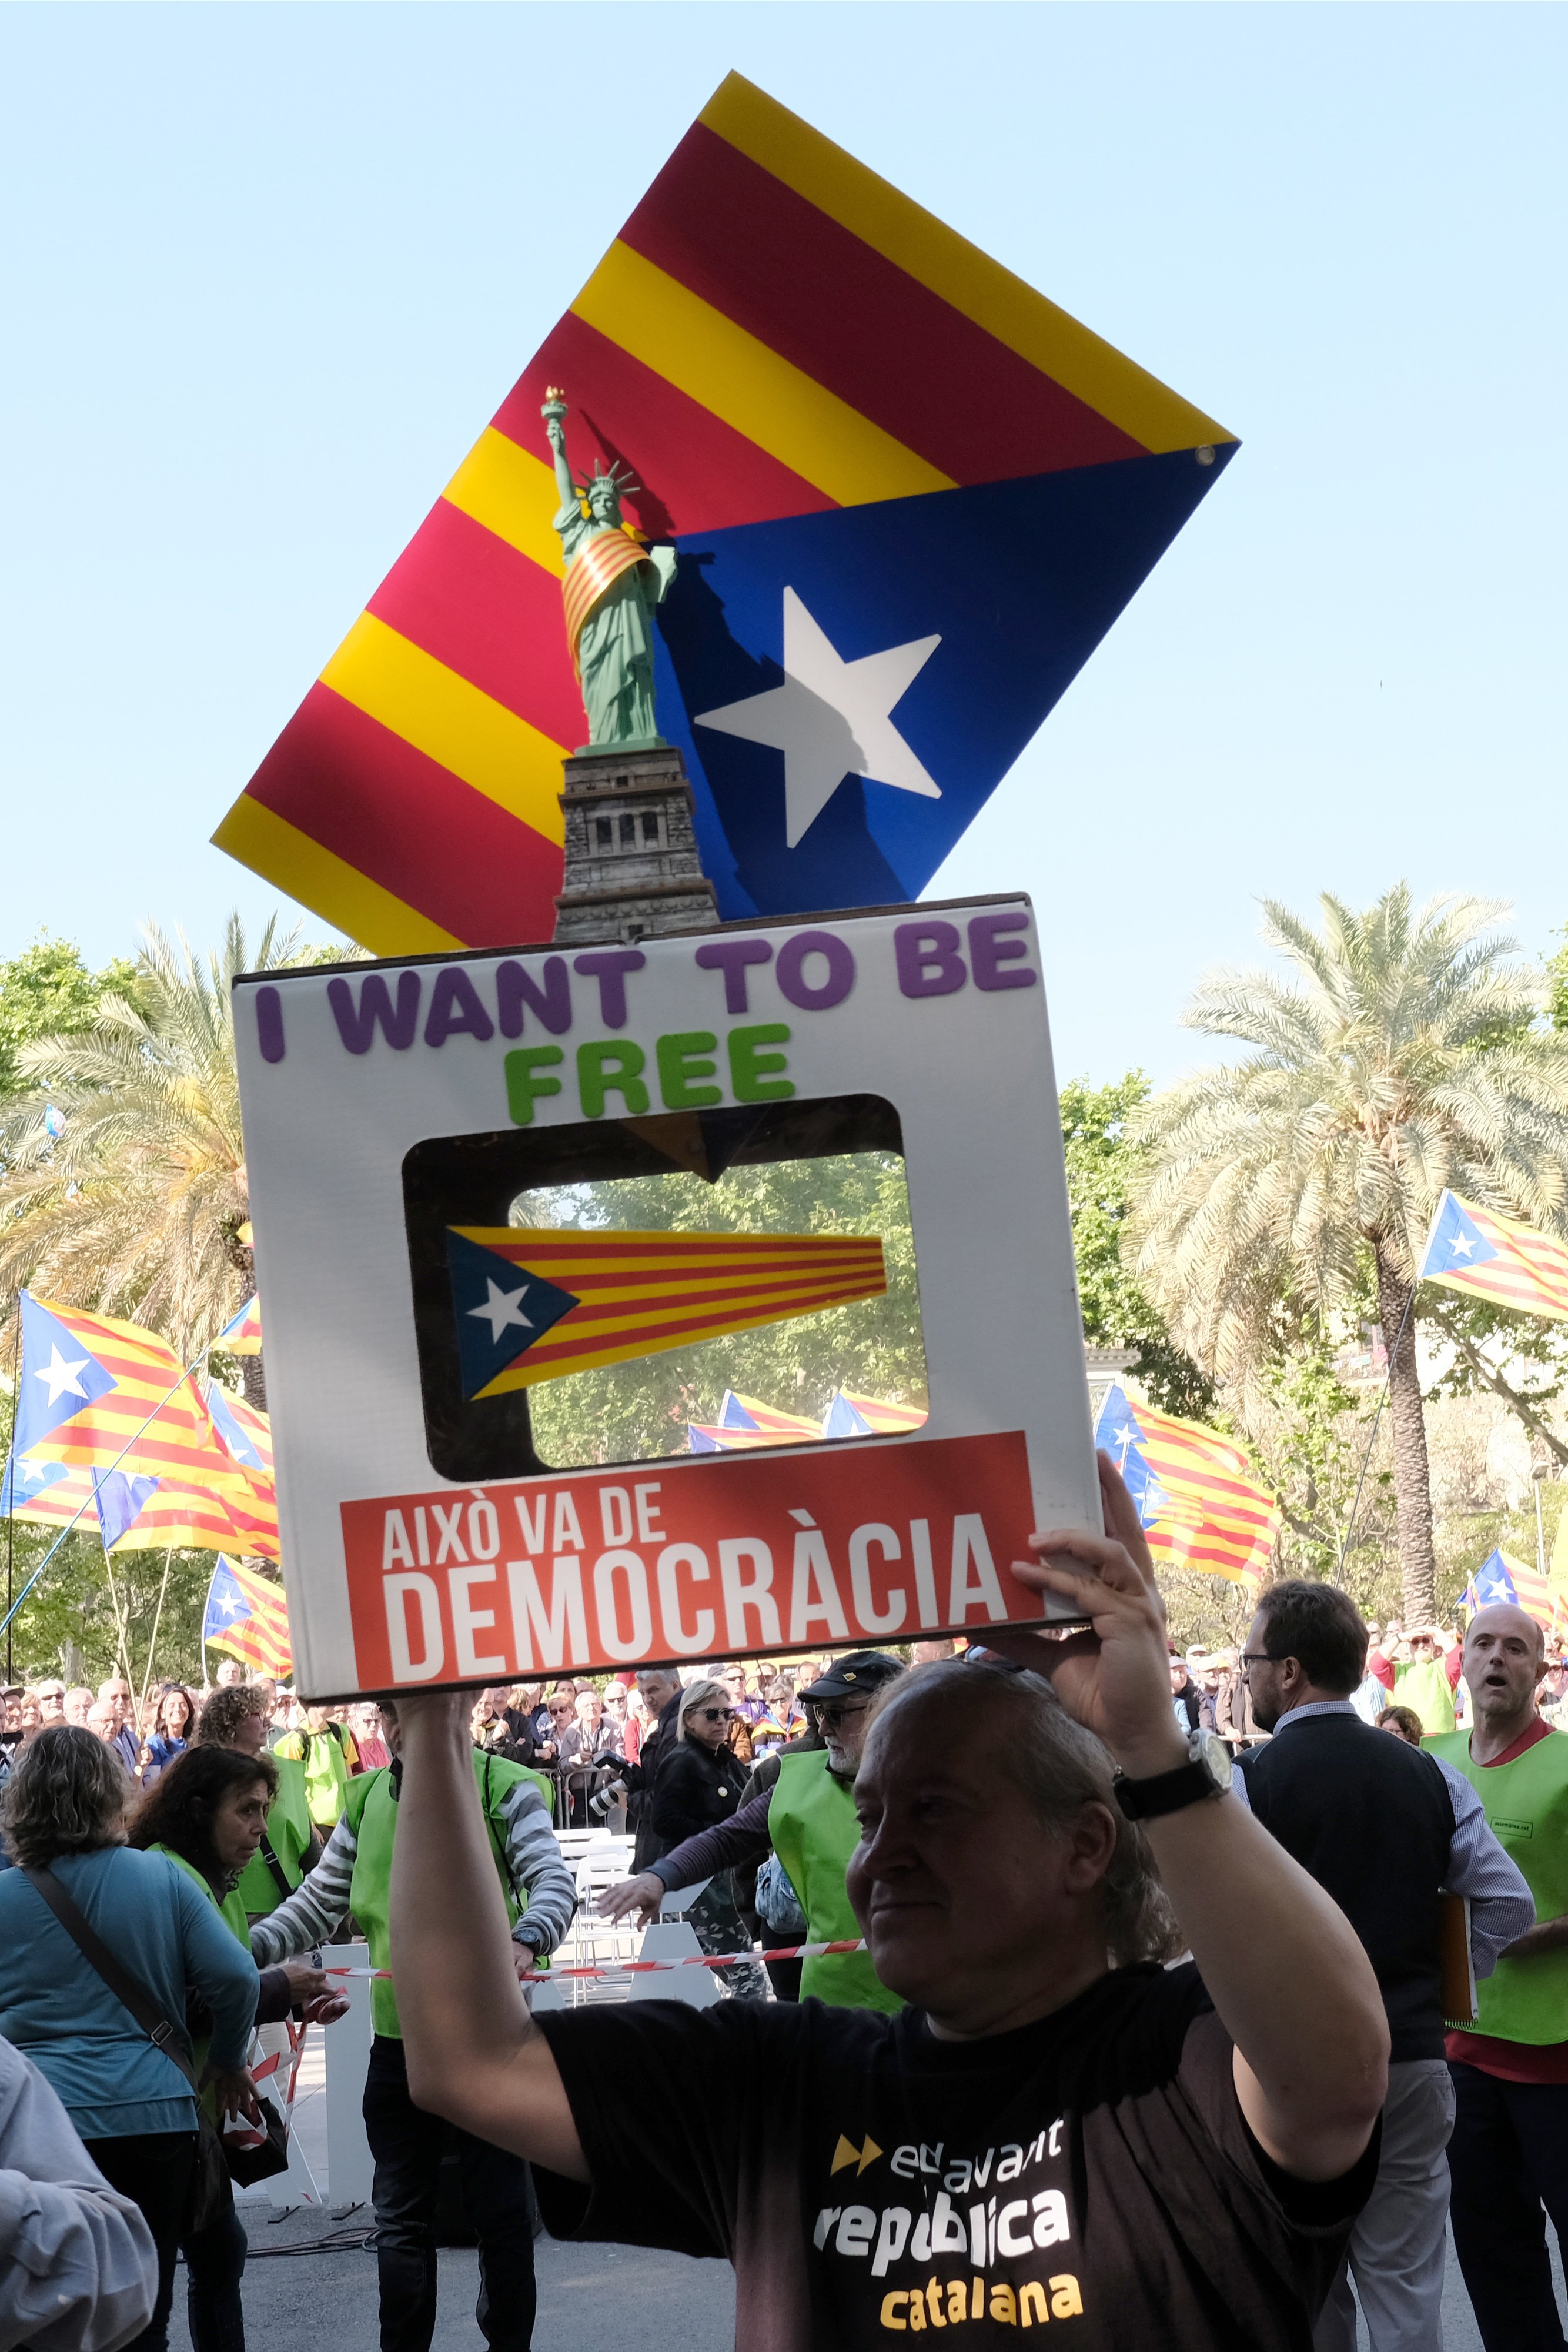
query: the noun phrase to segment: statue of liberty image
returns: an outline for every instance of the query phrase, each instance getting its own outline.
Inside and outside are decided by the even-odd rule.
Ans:
[[[656,729],[653,677],[653,610],[667,591],[676,565],[674,549],[645,549],[621,516],[622,493],[638,487],[614,463],[607,472],[596,459],[593,476],[575,483],[566,457],[564,426],[567,404],[559,388],[548,386],[544,415],[561,503],[552,523],[560,537],[568,565],[563,589],[567,631],[589,723],[589,751],[668,749]]]

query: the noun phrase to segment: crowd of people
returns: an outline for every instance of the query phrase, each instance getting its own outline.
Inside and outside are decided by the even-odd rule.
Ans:
[[[1486,1608],[1465,1628],[1367,1626],[1334,1588],[1296,1581],[1266,1588],[1240,1650],[1170,1643],[1138,1528],[1107,1466],[1107,1538],[1041,1538],[1040,1585],[1082,1595],[1093,1570],[1092,1633],[1051,1646],[1030,1633],[791,1660],[722,1661],[323,1711],[230,1667],[209,1694],[45,1682],[6,1696],[0,1832],[0,2352],[163,2352],[179,2258],[194,2352],[243,2352],[245,2246],[221,2131],[263,2125],[252,2069],[269,2040],[341,2013],[319,1947],[358,1934],[375,1969],[364,2115],[374,2166],[382,2352],[429,2352],[435,2321],[438,2178],[453,2154],[480,2255],[479,2330],[494,2352],[530,2352],[536,2199],[556,2231],[726,2253],[737,2268],[740,2342],[779,2352],[939,2327],[1103,2315],[1085,2342],[1354,2348],[1359,2311],[1375,2352],[1438,2346],[1448,2221],[1488,2352],[1562,2346],[1544,2226],[1568,2223],[1568,1750],[1553,1733],[1568,1675],[1521,1610]],[[527,1996],[571,1928],[578,1899],[559,1834],[596,1823],[631,1835],[631,1868],[597,1907],[621,1921],[678,1912],[724,1966],[717,2008],[642,2002],[529,2015]],[[770,2084],[768,2101],[653,2103],[648,2084]],[[33,2166],[26,2260],[5,2190],[24,2141]],[[39,2261],[58,2268],[57,2318],[38,2303]]]

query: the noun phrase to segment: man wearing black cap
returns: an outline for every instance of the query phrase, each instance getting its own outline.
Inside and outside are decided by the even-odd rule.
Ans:
[[[860,1837],[852,1793],[874,1696],[904,1671],[897,1660],[877,1651],[857,1651],[833,1660],[825,1675],[797,1695],[813,1706],[825,1745],[820,1748],[786,1749],[777,1758],[777,1777],[726,1822],[682,1844],[599,1899],[601,1915],[617,1919],[633,1910],[651,1916],[670,1887],[693,1885],[725,1868],[755,1865],[776,1851],[800,1896],[810,1942],[855,1941],[861,1936],[844,1885],[847,1866]],[[804,1962],[800,1993],[840,2006],[897,2011],[904,2004],[878,1980],[867,1952],[824,1955]]]

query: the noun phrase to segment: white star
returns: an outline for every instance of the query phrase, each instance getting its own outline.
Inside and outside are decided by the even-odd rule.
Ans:
[[[513,1324],[525,1330],[534,1329],[534,1324],[520,1312],[518,1303],[527,1294],[528,1286],[525,1283],[513,1292],[504,1293],[493,1279],[487,1278],[487,1298],[486,1303],[467,1311],[471,1317],[489,1320],[492,1342],[497,1342],[503,1330]]]
[[[1449,1244],[1452,1255],[1456,1257],[1463,1256],[1468,1259],[1475,1245],[1472,1239],[1462,1234],[1456,1234],[1451,1240]]]
[[[76,1376],[88,1368],[90,1359],[82,1359],[68,1362],[62,1360],[57,1345],[52,1342],[50,1365],[36,1370],[33,1376],[49,1384],[48,1402],[52,1407],[63,1393],[70,1393],[86,1400],[87,1392]]]
[[[52,1483],[49,1466],[43,1464],[26,1462],[22,1466],[24,1481],[30,1486],[37,1486],[46,1483]]]
[[[891,721],[891,713],[942,639],[933,635],[846,662],[841,658],[792,588],[783,590],[783,685],[696,717],[695,723],[784,751],[787,846],[795,847],[848,773],[927,797],[940,797],[940,789]]]
[[[214,1606],[217,1612],[226,1618],[231,1618],[237,1614],[245,1605],[240,1598],[234,1595],[221,1594],[215,1600]]]

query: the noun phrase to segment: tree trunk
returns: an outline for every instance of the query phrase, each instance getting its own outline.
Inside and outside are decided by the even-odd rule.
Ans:
[[[263,1353],[258,1350],[256,1354],[242,1356],[238,1360],[245,1399],[255,1409],[265,1412],[267,1408]]]
[[[1391,1258],[1385,1242],[1374,1240],[1381,1328],[1389,1364],[1389,1403],[1398,1538],[1402,1573],[1402,1609],[1405,1624],[1429,1624],[1434,1619],[1436,1567],[1428,1457],[1417,1364],[1415,1318],[1411,1307],[1413,1286]]]

